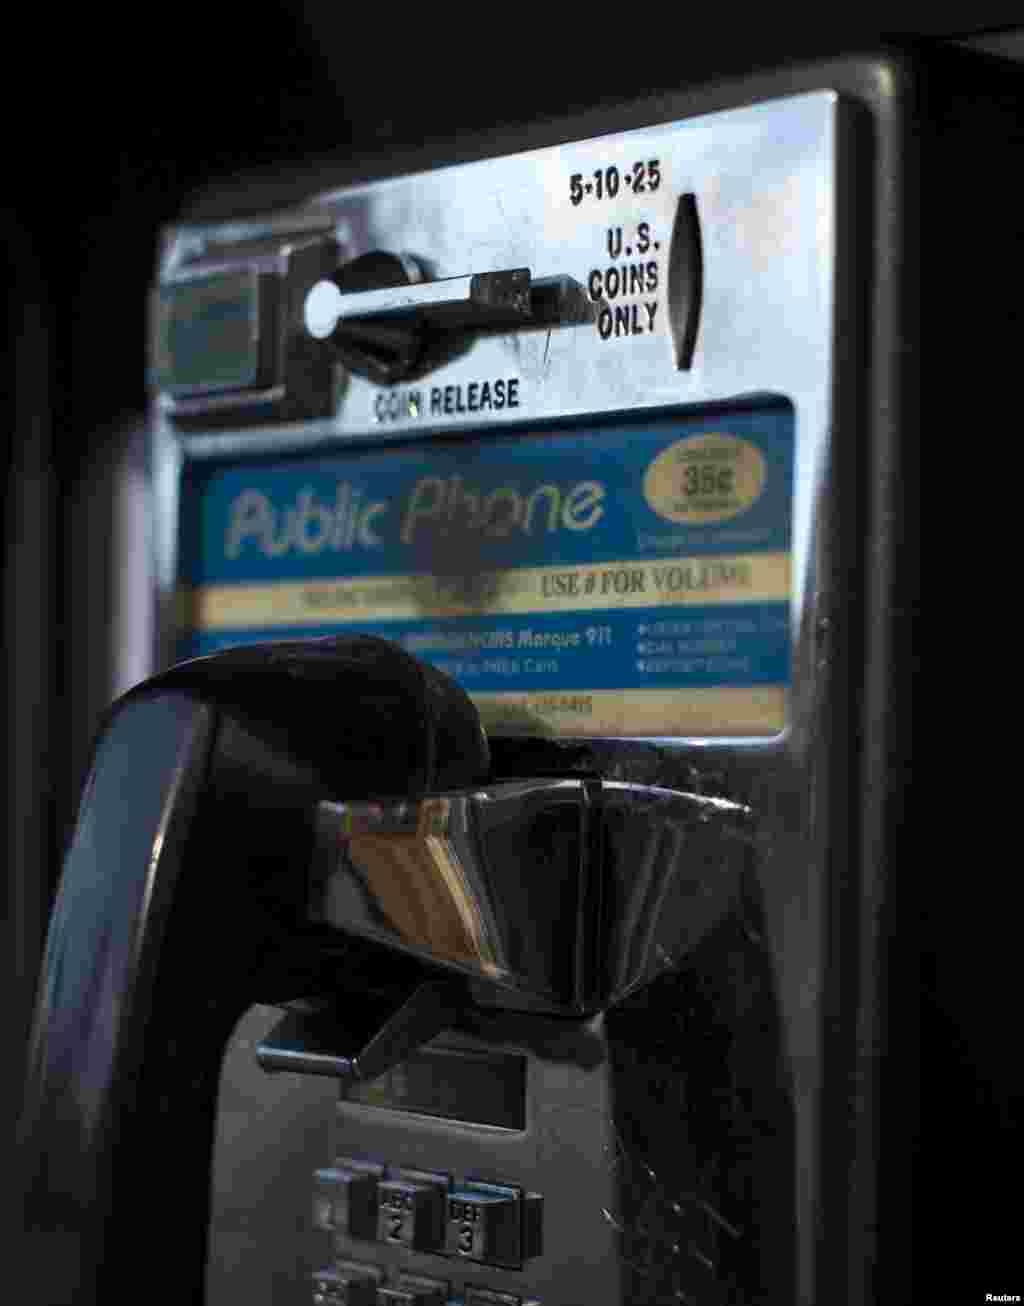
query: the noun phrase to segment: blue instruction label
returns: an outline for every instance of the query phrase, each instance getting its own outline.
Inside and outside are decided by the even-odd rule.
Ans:
[[[783,728],[790,671],[790,629],[793,413],[781,405],[703,417],[675,417],[473,440],[437,441],[266,463],[189,466],[183,492],[182,577],[187,656],[257,640],[359,631],[388,637],[453,676],[473,695],[490,732],[617,736],[773,734]]]

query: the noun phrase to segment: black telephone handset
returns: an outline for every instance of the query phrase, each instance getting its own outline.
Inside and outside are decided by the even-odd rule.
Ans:
[[[528,1012],[528,1034],[580,1032],[591,1015],[607,1012],[611,1053],[593,1032],[590,1051],[609,1057],[623,1112],[641,1121],[656,1062],[673,1084],[683,1082],[674,1047],[667,1062],[658,1036],[672,1010],[694,1011],[697,997],[657,987],[686,956],[713,947],[744,897],[747,808],[742,803],[654,786],[570,774],[492,779],[486,738],[471,700],[452,680],[381,639],[357,638],[254,645],[187,662],[140,685],[113,706],[97,744],[66,861],[42,970],[20,1146],[29,1266],[23,1302],[88,1306],[131,1294],[170,1304],[202,1301],[218,1085],[225,1048],[240,1017],[255,1003],[285,1008],[285,1015],[256,1048],[262,1068],[374,1081],[444,1031]],[[540,1193],[522,1195],[514,1260],[544,1257]],[[645,1145],[624,1118],[620,1131],[639,1156]],[[647,990],[655,997],[634,1011],[629,1001]],[[742,945],[726,945],[732,975]],[[634,1067],[629,1051],[639,1036],[643,1045]],[[558,1248],[548,1272],[561,1273]]]
[[[337,797],[407,799],[472,785],[489,770],[486,740],[470,700],[454,682],[383,640],[359,637],[251,646],[196,659],[148,680],[113,705],[98,739],[67,856],[42,968],[19,1149],[29,1270],[19,1300],[51,1306],[134,1299],[180,1303],[201,1301],[216,1098],[223,1049],[239,1016],[254,1002],[300,1003],[357,986],[356,1044],[386,1010],[408,1013],[396,1026],[398,1042],[422,1035],[408,1020],[443,1020],[445,989],[429,984],[421,959],[311,923],[307,907],[317,804]]]

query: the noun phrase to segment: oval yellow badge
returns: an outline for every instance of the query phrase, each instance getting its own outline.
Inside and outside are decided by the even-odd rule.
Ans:
[[[763,491],[767,470],[761,450],[747,440],[723,432],[711,432],[680,439],[661,452],[648,467],[644,479],[644,494],[649,507],[662,518],[679,524],[700,525],[722,521],[748,510]]]

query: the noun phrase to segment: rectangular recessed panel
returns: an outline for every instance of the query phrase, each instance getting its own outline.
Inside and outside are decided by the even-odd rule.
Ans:
[[[179,396],[248,388],[257,383],[260,367],[260,316],[259,279],[254,269],[238,268],[160,285],[156,296],[151,383]]]
[[[492,1054],[428,1046],[377,1079],[346,1089],[345,1098],[350,1102],[512,1130],[525,1129],[526,1061],[524,1056],[496,1053]]]

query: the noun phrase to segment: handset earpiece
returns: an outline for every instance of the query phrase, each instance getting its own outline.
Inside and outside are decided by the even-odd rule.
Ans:
[[[369,1003],[400,1005],[423,981],[423,964],[369,942],[333,935],[326,950],[305,912],[317,803],[336,797],[417,798],[434,790],[469,786],[488,772],[487,744],[474,707],[456,683],[383,640],[363,637],[246,646],[185,663],[134,688],[111,708],[99,736],[66,859],[41,973],[20,1137],[28,1272],[21,1299],[50,1306],[104,1302],[141,1293],[150,1301],[201,1301],[217,1085],[224,1046],[239,1016],[255,1001],[286,1002],[355,976]]]

